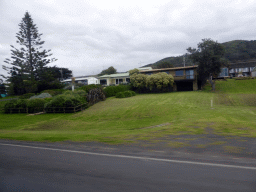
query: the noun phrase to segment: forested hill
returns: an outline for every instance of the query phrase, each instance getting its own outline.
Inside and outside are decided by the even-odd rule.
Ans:
[[[222,44],[224,45],[226,53],[225,54],[225,58],[232,62],[252,60],[256,60],[256,40],[247,41],[245,40],[235,40],[223,43]],[[166,67],[168,62],[170,66],[177,67],[184,66],[183,58],[183,54],[182,56],[172,57],[168,57],[160,60],[152,64],[149,64],[142,67],[147,67],[151,66],[153,68],[162,68],[164,62]],[[189,59],[188,54],[184,55],[185,58],[185,62],[186,66],[193,65],[192,61]]]

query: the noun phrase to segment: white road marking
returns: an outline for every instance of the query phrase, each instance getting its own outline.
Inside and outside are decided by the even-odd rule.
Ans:
[[[245,169],[256,170],[256,167],[249,167],[243,166],[229,165],[213,163],[207,163],[188,161],[184,161],[174,160],[164,159],[145,157],[131,156],[125,155],[121,155],[109,154],[90,152],[78,151],[61,149],[51,148],[39,147],[22,145],[8,144],[6,144],[0,143],[0,145],[10,146],[17,147],[30,148],[46,150],[57,151],[73,153],[87,154],[92,155],[104,156],[113,157],[125,158],[134,159],[149,160],[156,161],[169,162],[176,163],[193,164],[197,165],[214,166],[219,167],[236,168]]]

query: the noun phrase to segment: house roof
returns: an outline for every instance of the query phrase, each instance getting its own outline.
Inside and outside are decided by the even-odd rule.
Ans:
[[[256,61],[247,61],[249,62],[244,62],[230,63],[230,67],[228,68],[240,68],[251,67],[255,67],[256,65]]]
[[[198,65],[194,65],[194,66],[179,67],[172,68],[168,68],[154,69],[145,71],[145,70],[139,72],[144,73],[149,72],[164,71],[176,70],[187,69],[193,69],[198,67]]]
[[[129,73],[119,73],[115,74],[105,75],[98,77],[102,79],[103,78],[112,78],[125,77],[129,77]]]
[[[75,81],[84,80],[92,78],[94,78],[98,79],[97,76],[82,76],[78,77],[75,77]],[[66,79],[60,82],[67,82],[72,81],[72,78],[68,79]]]

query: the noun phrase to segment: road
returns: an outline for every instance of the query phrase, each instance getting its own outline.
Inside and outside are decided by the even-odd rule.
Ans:
[[[5,141],[0,140],[0,192],[13,191],[36,191],[40,192],[61,191],[145,191],[215,191],[233,191],[248,191],[256,192],[256,168],[255,163],[246,163],[245,159],[243,164],[233,161],[231,163],[216,161],[207,162],[198,160],[196,161],[191,158],[175,158],[169,155],[154,157],[136,153],[132,154],[124,154],[120,151],[115,153],[110,150],[100,151],[94,151],[87,148],[82,149],[75,146],[63,146],[54,144]]]

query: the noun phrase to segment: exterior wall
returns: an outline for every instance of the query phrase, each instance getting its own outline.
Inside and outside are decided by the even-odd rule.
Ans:
[[[93,78],[88,78],[88,85],[93,84],[99,84],[100,83],[99,79],[92,77]]]

